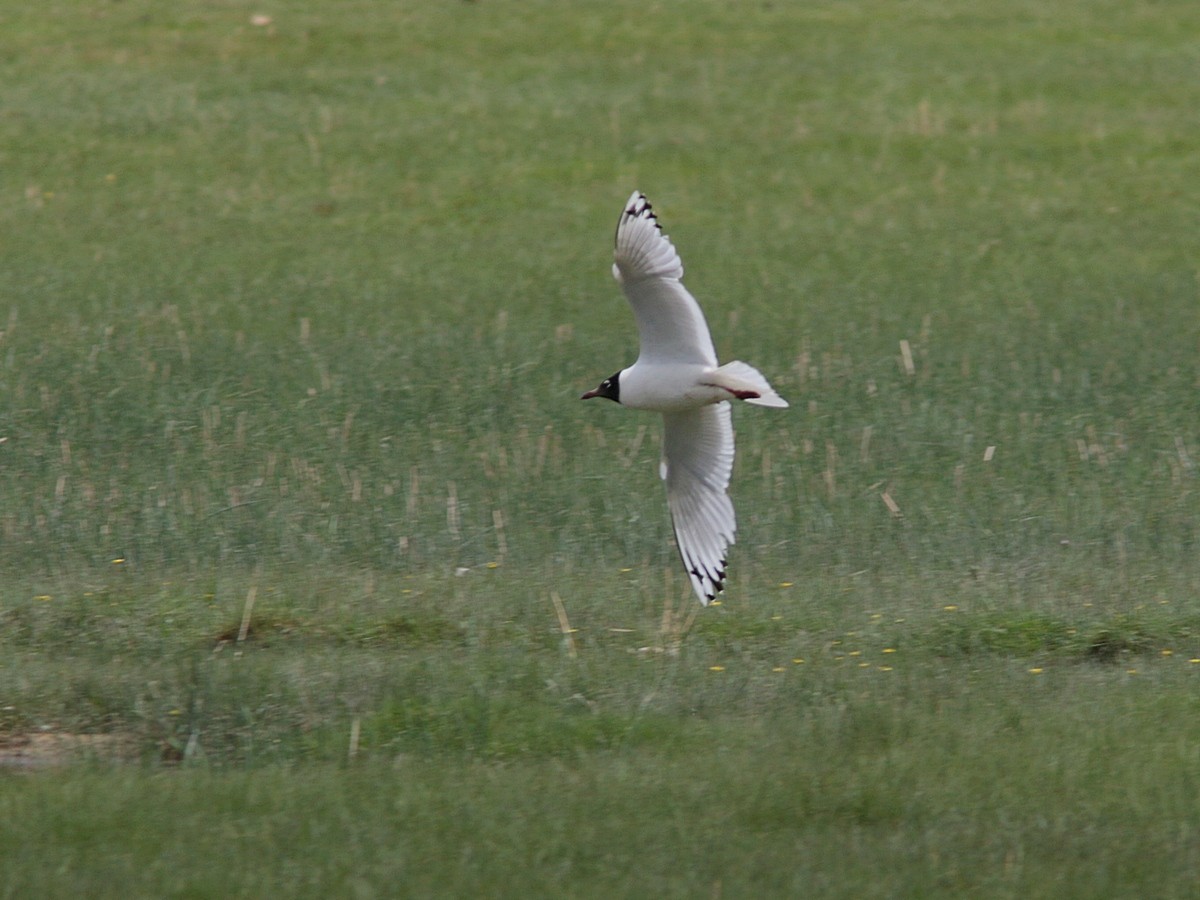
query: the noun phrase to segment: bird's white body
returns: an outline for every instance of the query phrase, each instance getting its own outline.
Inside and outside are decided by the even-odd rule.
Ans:
[[[740,361],[719,365],[707,323],[697,302],[682,284],[683,267],[675,248],[663,233],[645,196],[636,191],[627,203],[617,228],[613,273],[631,303],[640,333],[639,359],[583,397],[607,397],[632,408],[660,412],[664,417],[664,436],[660,475],[664,480],[678,548],[697,596],[705,606],[724,588],[727,547],[735,542],[736,518],[727,491],[734,459],[734,439],[729,400],[738,399],[763,406],[784,407],[788,405],[757,370]]]
[[[675,364],[645,363],[640,361],[620,372],[621,404],[631,408],[665,413],[689,410],[730,399],[730,393],[713,382],[715,367],[694,364]]]

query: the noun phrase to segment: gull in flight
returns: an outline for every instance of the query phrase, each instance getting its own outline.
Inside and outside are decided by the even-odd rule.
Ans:
[[[636,191],[626,204],[617,226],[613,273],[632,306],[641,339],[638,359],[583,395],[582,399],[605,397],[629,408],[661,412],[665,423],[659,476],[666,482],[667,499],[679,553],[700,602],[707,606],[725,586],[727,548],[735,542],[736,523],[733,505],[727,493],[734,457],[734,435],[731,419],[731,399],[780,409],[788,406],[756,369],[738,360],[719,366],[712,339],[699,304],[682,284],[683,268],[679,255],[660,226],[647,198]]]

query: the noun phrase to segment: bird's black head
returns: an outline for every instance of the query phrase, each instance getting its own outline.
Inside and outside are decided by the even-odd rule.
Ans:
[[[619,381],[620,371],[606,379],[595,389],[584,393],[581,398],[585,400],[598,397],[606,398],[618,403],[620,403],[620,386]]]

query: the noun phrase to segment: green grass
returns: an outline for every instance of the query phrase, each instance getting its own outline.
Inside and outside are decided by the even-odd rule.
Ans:
[[[1200,313],[1197,304],[1197,11],[1186,3],[618,4],[149,3],[0,3],[0,231],[0,896],[272,895],[1189,897],[1200,878],[1197,705],[1200,670]],[[741,408],[733,492],[741,524],[723,604],[699,611],[678,566],[656,471],[657,421],[577,397],[636,353],[634,322],[608,273],[615,214],[633,188],[646,190],[680,251],[723,358],[753,362],[793,404],[788,412]],[[79,754],[36,754],[41,737],[108,736]]]

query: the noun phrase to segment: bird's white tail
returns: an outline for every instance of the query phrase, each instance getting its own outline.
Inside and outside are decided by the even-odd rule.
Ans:
[[[741,361],[733,361],[720,367],[715,371],[718,377],[715,381],[720,386],[740,395],[744,393],[755,395],[742,397],[746,402],[767,407],[786,408],[789,404],[775,392],[766,379],[758,370]]]

